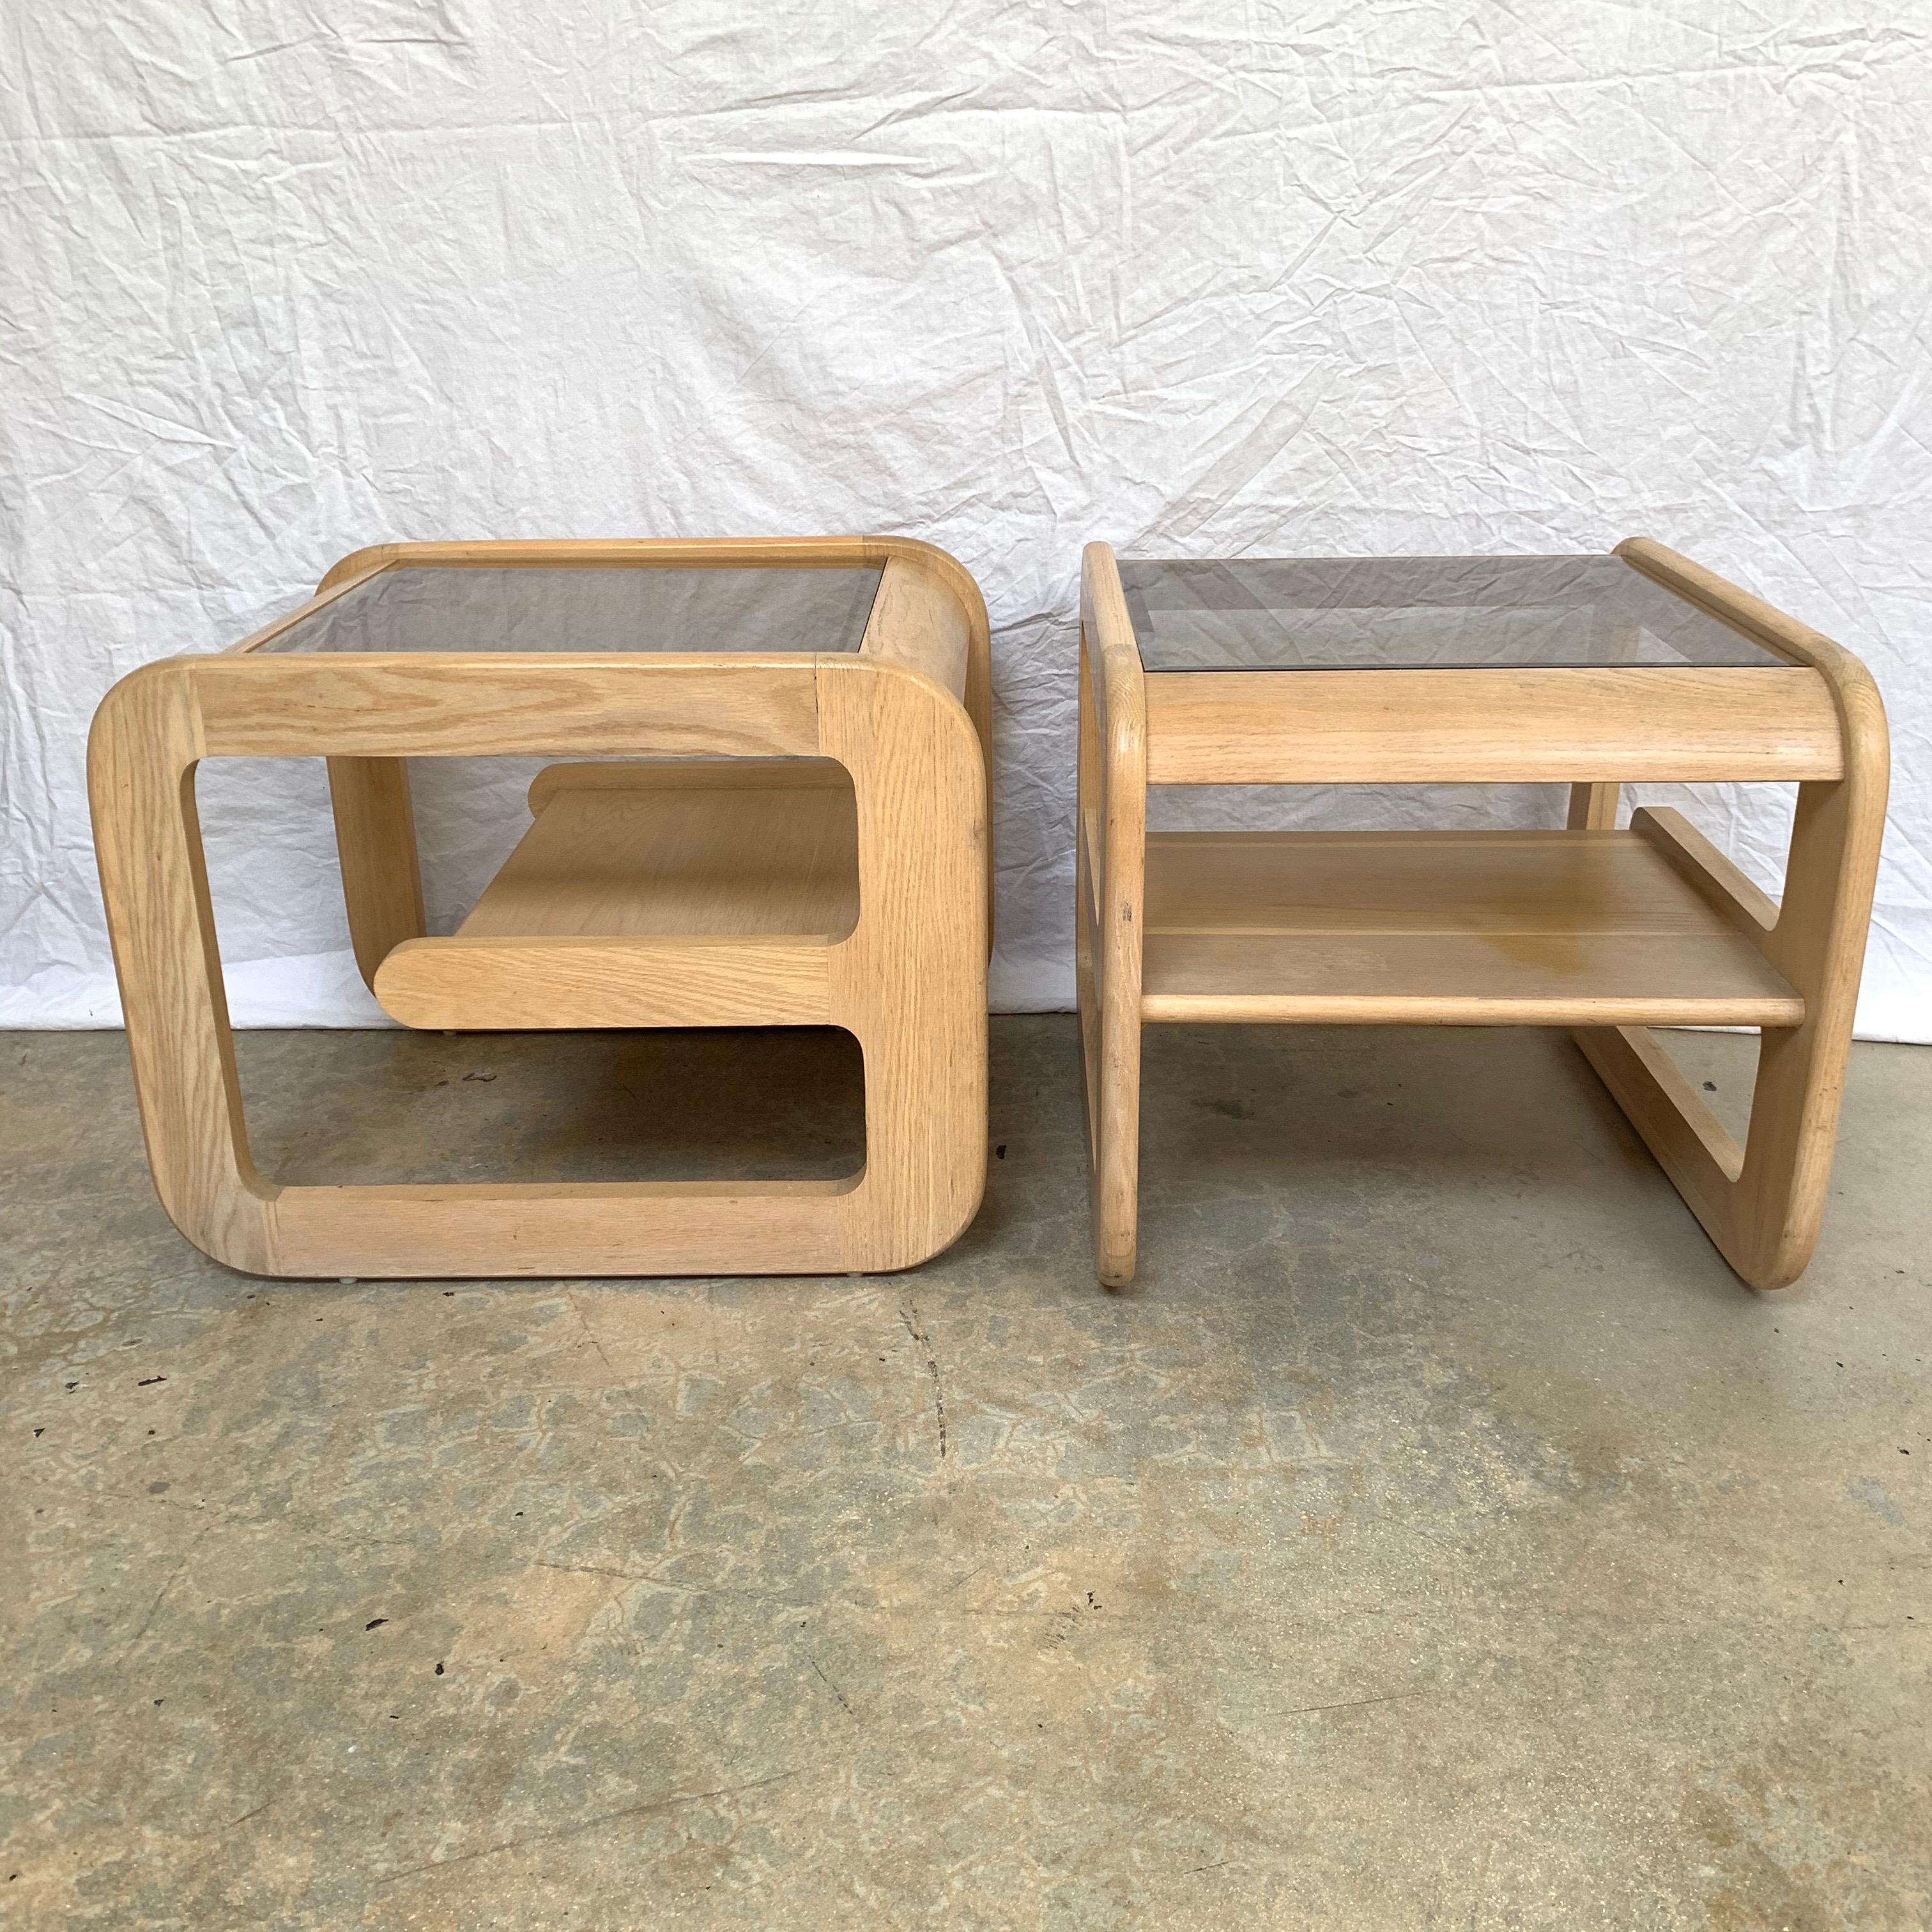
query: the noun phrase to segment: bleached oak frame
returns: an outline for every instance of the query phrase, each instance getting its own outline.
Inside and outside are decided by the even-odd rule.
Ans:
[[[1649,538],[1631,538],[1616,552],[1646,577],[1784,659],[1773,667],[1146,673],[1112,551],[1096,543],[1084,553],[1082,602],[1076,950],[1098,1271],[1109,1286],[1130,1282],[1136,1268],[1141,1028],[1155,1021],[1565,1024],[1735,1271],[1762,1290],[1790,1284],[1810,1260],[1823,1211],[1886,812],[1889,752],[1882,702],[1864,665],[1832,641]],[[1358,836],[1348,850],[1362,876],[1310,886],[1322,835],[1148,836],[1146,789],[1151,784],[1467,782],[1568,782],[1569,830],[1544,835]],[[1619,783],[1644,781],[1796,780],[1798,788],[1782,904],[1771,901],[1673,810],[1638,811],[1626,832],[1615,830]],[[1757,1025],[1762,1040],[1749,1129],[1740,1148],[1649,1031],[1670,1023]],[[1397,896],[1447,896],[1460,879],[1486,891],[1491,928],[1456,918],[1409,920]],[[1240,862],[1240,889],[1214,899],[1214,872]],[[1415,866],[1421,841],[1449,882],[1438,887]],[[1495,910],[1533,877],[1519,916]],[[1167,909],[1148,903],[1166,865]],[[1256,910],[1271,893],[1292,915]],[[1480,935],[1504,934],[1508,955]],[[1272,943],[1268,972],[1252,963]]]
[[[309,603],[225,653],[157,662],[124,678],[102,701],[90,736],[89,779],[98,856],[150,1164],[163,1205],[183,1234],[217,1260],[264,1276],[375,1277],[788,1273],[891,1270],[916,1264],[954,1240],[975,1214],[984,1187],[989,850],[986,772],[990,692],[986,608],[970,574],[946,553],[910,539],[836,538],[763,541],[542,542],[384,545],[344,558]],[[865,1055],[866,1158],[860,1174],[836,1181],[275,1186],[257,1173],[246,1135],[196,812],[194,773],[206,758],[324,755],[328,759],[346,904],[358,962],[371,985],[397,948],[464,945],[426,939],[406,758],[477,754],[741,760],[754,786],[771,759],[835,760],[849,775],[856,814],[857,917],[843,938],[731,940],[672,936],[622,940],[605,959],[624,983],[588,1018],[563,1006],[548,1024],[664,1025],[829,1023],[852,1031]],[[812,653],[259,653],[262,644],[376,573],[397,566],[880,568],[880,586],[859,650]]]

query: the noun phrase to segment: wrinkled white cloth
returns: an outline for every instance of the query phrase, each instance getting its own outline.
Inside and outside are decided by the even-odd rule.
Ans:
[[[1891,708],[1894,808],[1861,1012],[1868,1035],[1932,1040],[1932,14],[1920,0],[1432,4],[1432,0],[1125,0],[1043,6],[936,0],[875,7],[533,0],[43,0],[0,20],[0,248],[6,363],[0,434],[4,855],[0,874],[0,1024],[98,1026],[118,1012],[91,853],[82,764],[89,714],[112,680],[149,658],[225,646],[302,598],[337,556],[382,538],[909,531],[954,550],[984,586],[996,628],[1000,1006],[1054,1006],[1070,999],[1075,627],[1080,545],[1095,536],[1140,556],[1601,551],[1626,533],[1654,534],[1842,640],[1872,665]],[[202,787],[221,939],[244,1024],[377,1021],[350,967],[321,772],[298,766],[210,768]],[[1167,824],[1559,824],[1553,789],[1168,797]],[[428,896],[446,930],[520,830],[525,764],[418,770]],[[1715,787],[1691,801],[1700,823],[1754,876],[1774,886],[1790,801],[1776,788]]]

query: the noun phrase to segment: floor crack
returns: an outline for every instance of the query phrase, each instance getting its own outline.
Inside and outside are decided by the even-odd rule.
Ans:
[[[825,1671],[815,1657],[808,1653],[808,1659],[814,1671],[832,1693],[843,1710],[856,1722],[856,1714],[842,1690]]]
[[[1301,1707],[1295,1707],[1268,1714],[1278,1716],[1313,1714],[1402,1700],[1424,1694],[1421,1690],[1408,1690]]]
[[[621,1385],[621,1380],[604,1349],[603,1344],[589,1322],[574,1294],[566,1292],[565,1298],[586,1336],[611,1378],[613,1386]]]
[[[574,1823],[529,1834],[446,1858],[428,1859],[380,1876],[373,1882],[379,1887],[390,1886],[419,1874],[518,1850],[524,1846],[572,1837],[618,1820],[668,1810],[675,1806],[728,1797],[784,1782],[797,1775],[796,1772],[788,1771],[747,1783],[698,1792],[674,1793],[598,1814]]]
[[[920,1324],[916,1304],[899,1309],[900,1319],[916,1346],[921,1350],[933,1384],[939,1460],[943,1462],[947,1456],[947,1426],[942,1378],[928,1334]]]
[[[205,1522],[199,1527],[150,1604],[138,1628],[122,1647],[116,1663],[124,1663],[152,1626],[164,1602],[187,1568],[197,1548],[214,1525]]]

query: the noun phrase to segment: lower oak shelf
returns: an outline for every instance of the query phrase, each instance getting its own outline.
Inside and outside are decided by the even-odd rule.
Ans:
[[[532,825],[458,930],[472,938],[563,935],[816,935],[832,940],[850,933],[858,914],[856,802],[849,775],[829,759],[745,758],[562,764],[546,768],[531,785]]]
[[[1148,838],[1142,1012],[1144,1020],[1479,1024],[1721,1024],[1788,1028],[1802,1022],[1804,1002],[1762,954],[1763,915],[1719,871],[1725,863],[1686,830],[1681,837],[1660,821],[1673,814],[1643,814],[1647,826],[1627,832],[1150,834]]]
[[[491,1030],[722,1025],[829,1024],[829,948],[853,931],[859,910],[856,798],[848,774],[829,759],[740,758],[557,764],[538,774],[530,791],[532,824],[452,938],[414,938],[393,948],[376,970],[374,990],[391,1017],[415,1028]]]

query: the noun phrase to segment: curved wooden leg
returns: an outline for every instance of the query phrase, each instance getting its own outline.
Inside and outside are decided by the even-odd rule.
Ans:
[[[194,791],[200,732],[188,675],[177,662],[152,665],[121,681],[100,703],[89,738],[88,778],[97,856],[151,1170],[163,1207],[180,1232],[206,1253],[236,1268],[266,1274],[272,1265],[272,1190],[262,1183],[249,1153]]]
[[[1876,873],[1884,795],[1882,771],[1876,788],[1846,780],[1800,786],[1783,904],[1761,942],[1766,956],[1805,998],[1805,1018],[1797,1028],[1762,1033],[1748,1137],[1742,1149],[1718,1124],[1646,1028],[1580,1029],[1576,1041],[1734,1270],[1753,1287],[1770,1291],[1790,1285],[1809,1263],[1823,1216]]]

